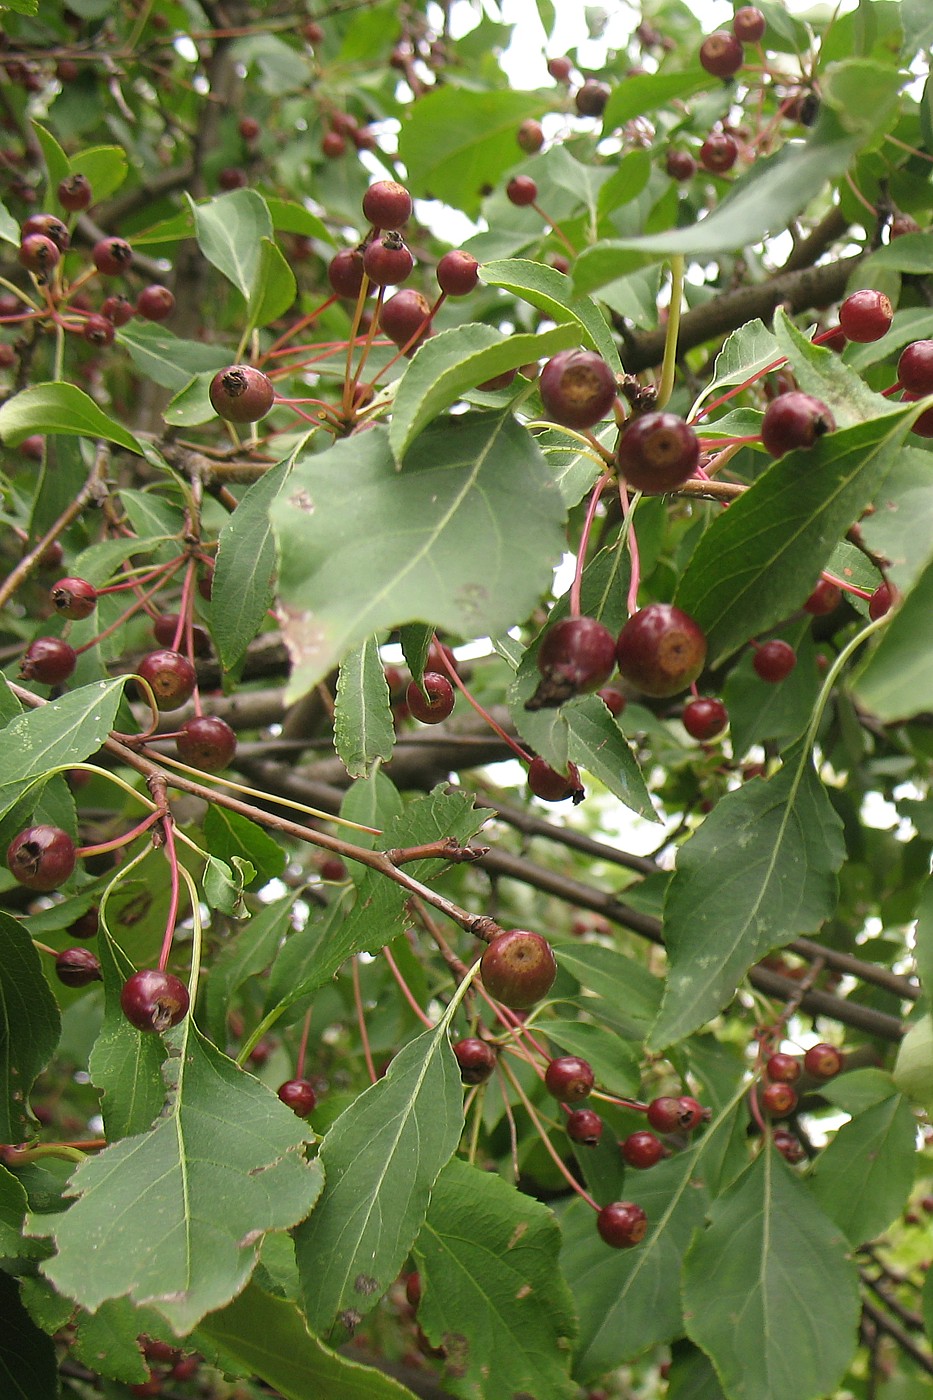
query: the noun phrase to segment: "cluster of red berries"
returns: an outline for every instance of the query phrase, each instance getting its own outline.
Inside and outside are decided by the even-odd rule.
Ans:
[[[776,1052],[770,1055],[764,1064],[764,1075],[767,1082],[760,1095],[761,1108],[772,1118],[785,1118],[794,1112],[798,1103],[798,1095],[794,1086],[804,1072],[819,1081],[828,1081],[840,1072],[844,1063],[842,1053],[832,1044],[821,1042],[809,1048],[802,1059],[784,1052]]]

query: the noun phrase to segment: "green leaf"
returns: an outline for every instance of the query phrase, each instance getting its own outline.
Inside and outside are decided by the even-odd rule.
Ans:
[[[209,397],[209,390],[214,371],[209,370],[197,373],[187,381],[184,387],[176,392],[163,413],[164,421],[173,426],[198,426],[217,417]]]
[[[869,388],[859,373],[828,348],[816,345],[791,322],[782,308],[778,308],[774,319],[775,335],[781,354],[786,355],[800,388],[816,397],[829,407],[839,428],[897,413],[900,407]]]
[[[597,1022],[549,1020],[545,1023],[545,1034],[567,1053],[584,1058],[591,1064],[599,1087],[611,1093],[627,1097],[637,1096],[640,1086],[640,1062],[634,1046],[607,1027]]]
[[[336,750],[350,776],[355,778],[368,776],[376,762],[389,760],[396,737],[384,669],[379,654],[377,637],[371,637],[348,654],[341,663],[337,683],[334,720],[334,742]]]
[[[35,1326],[22,1304],[17,1281],[7,1273],[0,1271],[0,1388],[5,1400],[53,1400],[60,1394],[57,1359],[53,1340]]]
[[[708,637],[708,664],[715,668],[752,637],[785,618],[804,601],[836,543],[877,492],[899,451],[910,421],[910,407],[891,415],[825,435],[811,449],[791,452],[778,460],[706,530],[682,575],[674,598],[678,606],[695,618]]]
[[[732,332],[726,339],[715,360],[712,379],[696,400],[689,416],[693,417],[706,399],[719,396],[719,391],[731,385],[742,384],[782,357],[785,352],[779,349],[777,340],[772,331],[766,328],[760,319],[756,318]]]
[[[213,909],[236,918],[248,917],[248,911],[243,900],[244,889],[255,878],[255,868],[250,862],[234,856],[229,864],[210,854],[202,877],[202,888],[205,902]]]
[[[634,1040],[642,1041],[659,1012],[662,990],[660,981],[638,962],[615,949],[596,944],[572,943],[555,947],[555,955],[560,966],[571,974],[584,988],[595,993],[618,1009],[628,1026],[624,1033]]]
[[[413,621],[430,622],[458,635],[504,632],[531,609],[550,583],[553,563],[561,555],[563,507],[540,453],[527,432],[507,414],[471,414],[432,425],[413,445],[401,473],[396,472],[384,430],[378,428],[297,462],[288,487],[270,509],[280,554],[280,612],[294,667],[288,695],[295,699],[320,680],[347,651],[375,632]]]
[[[136,969],[105,929],[101,927],[98,948],[105,993],[105,1011],[103,1025],[91,1053],[88,1066],[92,1081],[103,1094],[102,1111],[109,1142],[146,1130],[157,1116],[165,1098],[161,1070],[165,1055],[165,1046],[160,1036],[140,1032],[126,1018],[119,1002],[123,985]]]
[[[232,669],[243,656],[249,644],[262,628],[273,599],[273,579],[275,568],[275,545],[269,511],[286,482],[293,460],[291,456],[269,470],[249,488],[233,514],[221,529],[212,586],[211,631],[225,668]]]
[[[77,1360],[98,1374],[130,1384],[145,1382],[149,1378],[150,1368],[143,1359],[138,1338],[144,1326],[140,1311],[125,1298],[105,1301],[93,1315],[83,1312],[78,1317],[72,1352]]]
[[[814,1199],[845,1234],[851,1245],[856,1248],[873,1239],[890,1225],[903,1209],[913,1187],[916,1150],[916,1122],[912,1111],[902,1095],[894,1094],[841,1126],[828,1145],[818,1156],[811,1179]]]
[[[782,769],[766,782],[759,778],[725,794],[693,836],[680,849],[665,903],[664,926],[669,966],[664,1002],[649,1042],[656,1050],[678,1041],[709,1020],[730,1001],[742,976],[766,953],[804,934],[813,934],[834,911],[837,897],[836,874],[846,856],[841,824],[802,744],[786,755]]]
[[[933,682],[933,651],[917,642],[924,634],[933,601],[933,564],[928,564],[910,592],[891,616],[876,647],[872,650],[855,683],[857,697],[867,709],[886,721],[909,717],[929,708],[930,687]]]
[[[654,809],[643,775],[623,733],[602,700],[596,695],[575,698],[561,709],[568,726],[568,755],[571,761],[588,770],[615,796],[629,808],[651,822],[661,821]]]
[[[17,1179],[6,1167],[0,1166],[0,1258],[8,1258],[15,1257],[20,1253],[23,1242],[22,1237],[22,1227],[28,1203],[26,1193]]]
[[[102,145],[83,149],[68,159],[68,173],[80,173],[85,175],[91,184],[95,204],[99,204],[117,190],[124,182],[129,171],[126,151],[120,146]]]
[[[54,768],[83,761],[99,749],[113,727],[127,677],[121,677],[114,680],[95,682],[68,693],[38,708],[15,716],[0,733],[0,816],[4,815],[42,776]]]
[[[551,1211],[494,1176],[455,1158],[440,1172],[425,1222],[414,1247],[423,1292],[417,1317],[431,1344],[447,1349],[444,1387],[471,1400],[526,1394],[556,1400],[572,1400],[578,1390],[569,1377],[570,1345],[575,1332],[574,1300],[558,1268],[561,1235]]]
[[[681,1261],[695,1230],[702,1224],[706,1200],[705,1192],[691,1177],[694,1153],[661,1161],[649,1171],[627,1173],[624,1197],[642,1206],[649,1219],[648,1233],[641,1245],[631,1250],[608,1249],[595,1230],[592,1211],[578,1202],[565,1214],[562,1270],[579,1309],[580,1331],[575,1372],[579,1381],[593,1380],[654,1345],[665,1343],[680,1335],[683,1327],[680,1287]]]
[[[128,1296],[137,1304],[150,1304],[182,1336],[207,1313],[223,1305],[239,1292],[254,1270],[263,1233],[293,1227],[313,1205],[321,1186],[321,1167],[303,1160],[307,1129],[273,1094],[202,1038],[189,1018],[165,1038],[171,1053],[164,1067],[169,1093],[165,1109],[149,1132],[113,1144],[78,1168],[68,1188],[77,1198],[65,1214],[40,1222],[52,1235],[58,1252],[41,1267],[55,1287],[93,1312],[106,1299]],[[94,1271],[87,1267],[90,1252],[94,1257]]]
[[[294,1233],[305,1313],[310,1327],[323,1334],[338,1324],[342,1333],[350,1332],[378,1301],[396,1277],[422,1225],[435,1181],[455,1150],[463,1127],[462,1084],[444,1025],[409,1042],[392,1061],[385,1076],[359,1096],[328,1130],[319,1154],[326,1185],[315,1211]]]
[[[9,212],[4,204],[0,201],[0,239],[18,247],[21,241],[21,225]]]
[[[854,1353],[860,1309],[856,1268],[848,1261],[846,1239],[813,1202],[805,1186],[767,1146],[734,1186],[712,1205],[710,1228],[698,1237],[686,1258],[684,1274],[684,1307],[688,1336],[711,1357],[727,1396],[747,1400],[774,1400],[778,1396],[794,1396],[796,1400],[819,1400],[835,1391]]]
[[[44,382],[25,389],[6,400],[0,408],[0,437],[11,446],[16,447],[31,434],[70,434],[113,442],[139,455],[144,455],[144,450],[135,437],[109,416],[85,393],[72,384],[61,382]]]
[[[904,446],[874,501],[875,510],[860,521],[863,539],[869,548],[891,561],[886,574],[902,592],[910,591],[933,556],[933,494],[930,490],[929,453],[921,449]],[[871,586],[877,586],[877,576],[875,571]]]
[[[578,344],[580,337],[579,325],[574,321],[537,334],[506,334],[483,324],[467,323],[435,335],[416,352],[397,387],[389,440],[397,463],[401,464],[413,441],[432,420],[478,385],[508,370]]]
[[[32,16],[38,14],[38,0],[4,0],[3,8],[9,9],[17,13]]]
[[[570,277],[540,262],[518,258],[488,261],[480,266],[480,280],[484,285],[500,287],[543,312],[557,323],[573,318],[580,328],[582,342],[602,355],[613,370],[621,370],[621,363],[615,340],[603,314],[592,298],[574,295]]]
[[[686,99],[710,85],[710,75],[698,65],[682,72],[664,72],[627,76],[615,85],[606,107],[603,120],[604,129],[608,131],[620,127],[634,118],[642,116],[666,106],[676,99]]]
[[[58,1007],[42,969],[39,955],[25,926],[0,910],[0,943],[3,953],[0,963],[0,1142],[19,1143],[31,1136],[34,1124],[27,1107],[28,1096],[34,1081],[56,1050],[61,1029]]]
[[[910,1026],[900,1044],[895,1065],[894,1079],[898,1089],[913,1101],[922,1105],[929,1112],[933,1111],[933,1021],[928,1013]]]
[[[260,259],[251,296],[246,331],[251,332],[256,328],[264,327],[284,314],[292,305],[297,294],[297,284],[289,263],[273,239],[264,237],[260,243]]]
[[[221,1044],[226,1040],[226,1017],[239,988],[268,967],[290,929],[295,896],[291,894],[256,912],[236,938],[225,945],[213,961],[206,989],[204,1015],[206,1028],[212,1039]]]
[[[273,196],[266,196],[266,203],[276,231],[298,234],[321,240],[326,243],[335,244],[336,240],[333,233],[321,219],[299,203]]]
[[[213,804],[208,807],[203,822],[203,831],[211,854],[229,863],[238,859],[248,862],[254,867],[256,884],[262,885],[282,874],[286,863],[286,852],[262,827],[240,814]]]
[[[44,157],[48,178],[48,188],[55,191],[59,183],[69,174],[69,163],[67,155],[55,137],[38,122],[32,122],[32,127]]]
[[[411,1400],[412,1392],[391,1377],[333,1352],[310,1333],[298,1308],[291,1301],[269,1295],[251,1282],[239,1297],[201,1322],[197,1334],[199,1347],[209,1355],[216,1348],[218,1362],[223,1368],[226,1357],[236,1362],[245,1373],[258,1376],[287,1400],[306,1400],[311,1393],[333,1400]]]
[[[413,680],[420,684],[423,677],[428,654],[434,631],[432,627],[422,624],[410,624],[400,629],[400,642],[405,660]]]
[[[214,372],[230,364],[230,351],[221,347],[178,338],[162,325],[134,318],[131,322],[117,331],[117,340],[128,349],[135,365],[145,375],[159,385],[176,393],[187,385],[193,375],[202,372]]]
[[[473,91],[447,84],[434,87],[407,110],[399,136],[399,156],[408,171],[407,185],[416,196],[446,201],[472,218],[478,214],[483,191],[516,163],[515,132],[522,120],[540,115],[542,100],[532,93],[507,91]]]
[[[239,189],[198,204],[188,197],[193,212],[197,241],[204,255],[240,292],[247,302],[251,301],[258,281],[263,239],[273,239],[272,217],[262,196],[252,189]]]

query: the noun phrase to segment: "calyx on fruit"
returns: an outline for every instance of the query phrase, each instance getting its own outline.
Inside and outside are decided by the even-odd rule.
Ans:
[[[557,972],[557,963],[549,943],[538,933],[513,928],[496,935],[490,942],[481,959],[481,973],[484,986],[489,994],[512,1009],[528,1009],[549,993]]]
[[[666,603],[652,603],[635,613],[622,628],[617,641],[616,653],[621,675],[643,693],[659,698],[670,697],[682,691],[696,680],[704,667],[707,647],[705,635],[695,620],[674,605]]]
[[[525,708],[531,710],[556,707],[575,695],[596,690],[608,679],[615,667],[615,645],[611,632],[598,620],[587,617],[567,617],[553,624],[544,634],[537,653],[537,662],[542,678],[534,694],[526,703]]]

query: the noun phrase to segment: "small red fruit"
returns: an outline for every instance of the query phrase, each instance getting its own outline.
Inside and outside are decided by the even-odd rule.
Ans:
[[[765,1073],[770,1082],[793,1084],[799,1079],[802,1071],[800,1062],[796,1056],[781,1052],[777,1052],[768,1057],[765,1066]]]
[[[744,52],[742,44],[735,34],[723,30],[716,32],[705,39],[700,48],[699,55],[701,66],[713,76],[725,79],[734,75],[742,65],[744,60]]]
[[[433,672],[425,672],[421,687],[414,680],[410,683],[406,692],[406,702],[413,717],[421,723],[430,724],[440,723],[448,718],[454,707],[455,697],[452,684],[446,676]]]
[[[153,284],[143,289],[138,295],[136,303],[136,311],[143,318],[153,322],[160,322],[166,319],[173,311],[175,304],[175,298],[172,292],[166,287],[160,284]]]
[[[149,653],[138,663],[138,675],[149,684],[159,711],[169,711],[183,706],[193,693],[197,679],[196,673],[190,662],[180,652],[164,649]]]
[[[48,825],[37,825],[20,832],[8,846],[6,857],[7,866],[18,882],[30,889],[45,892],[57,889],[73,872],[76,862],[76,850],[72,838],[62,829]]]
[[[722,132],[711,132],[702,144],[700,152],[700,162],[705,170],[711,173],[724,174],[732,168],[738,156],[738,144],[732,136]]]
[[[563,55],[550,58],[547,63],[548,72],[556,81],[566,83],[570,81],[573,71],[573,65],[570,59]]]
[[[275,392],[272,383],[262,371],[247,365],[235,365],[219,371],[212,379],[209,390],[210,401],[217,415],[228,421],[240,423],[258,421],[269,412],[274,402]]]
[[[842,1068],[844,1058],[841,1052],[833,1045],[826,1043],[818,1043],[807,1050],[804,1056],[804,1070],[816,1079],[827,1080],[836,1076]]]
[[[811,448],[819,438],[835,429],[835,419],[825,404],[809,395],[796,390],[775,397],[768,405],[762,418],[761,433],[763,445],[772,456],[778,457],[791,450]]]
[[[597,1230],[604,1242],[613,1247],[624,1248],[635,1246],[642,1241],[647,1230],[647,1217],[642,1207],[630,1202],[614,1202],[602,1207],[597,1216]]]
[[[298,1116],[303,1118],[312,1112],[316,1104],[316,1093],[314,1087],[306,1078],[296,1078],[287,1081],[280,1085],[277,1091],[278,1098]]]
[[[60,250],[50,237],[36,233],[27,236],[20,245],[18,256],[20,264],[30,272],[38,276],[45,276],[57,266],[61,257]]]
[[[628,698],[622,689],[614,685],[599,688],[596,693],[606,706],[614,718],[618,717],[626,707]]]
[[[93,586],[83,578],[67,577],[58,581],[50,590],[51,601],[57,613],[69,619],[78,620],[84,619],[91,615],[96,606],[97,594]]]
[[[735,12],[732,25],[733,31],[737,39],[743,43],[756,43],[760,41],[764,34],[766,26],[766,19],[762,12],[754,6],[744,6]]]
[[[593,79],[586,79],[574,96],[574,101],[577,112],[580,116],[591,117],[601,117],[607,105],[612,90],[606,83]]]
[[[416,1310],[420,1303],[422,1294],[422,1290],[420,1274],[416,1271],[408,1274],[405,1279],[405,1288],[407,1304]]]
[[[797,658],[794,649],[787,643],[779,639],[774,639],[758,647],[755,651],[753,665],[756,674],[764,681],[771,683],[780,683],[795,669]]]
[[[226,722],[218,717],[205,715],[189,718],[180,728],[176,742],[177,753],[182,762],[206,772],[213,773],[219,772],[226,768],[234,757],[237,745],[236,734]]]
[[[899,381],[906,390],[919,395],[933,394],[933,340],[917,340],[904,348],[898,361],[897,372]]]
[[[512,1009],[521,1010],[532,1007],[549,992],[557,973],[557,963],[550,945],[539,934],[526,930],[514,929],[502,932],[493,938],[481,958],[481,973],[486,990],[493,997]]]
[[[392,342],[400,347],[430,331],[431,323],[431,307],[424,295],[413,289],[403,289],[384,302],[379,314],[379,327]]]
[[[459,1067],[462,1081],[467,1084],[476,1085],[486,1082],[495,1070],[497,1056],[493,1048],[485,1041],[476,1037],[467,1037],[455,1043],[452,1048]]]
[[[515,138],[520,148],[528,154],[533,154],[541,150],[544,143],[544,133],[540,123],[533,119],[527,119],[520,124]]]
[[[617,641],[616,652],[620,671],[624,678],[643,693],[660,698],[672,697],[692,684],[702,671],[706,656],[706,637],[695,620],[672,604],[652,603],[635,613],[622,628]]]
[[[77,660],[76,652],[68,643],[57,637],[42,637],[37,639],[28,647],[21,661],[20,672],[23,679],[36,681],[42,684],[59,685],[69,678],[74,671]]]
[[[391,230],[383,234],[381,239],[375,240],[368,245],[363,255],[363,268],[370,281],[377,286],[397,285],[406,280],[414,267],[414,260],[410,251],[398,233]]]
[[[363,252],[358,248],[340,250],[328,264],[328,279],[333,290],[341,298],[355,300],[363,286],[364,274]]]
[[[538,188],[536,183],[530,176],[515,176],[508,183],[506,189],[506,196],[512,204],[518,207],[530,206],[537,200]]]
[[[557,622],[545,632],[537,653],[537,664],[543,678],[534,696],[526,704],[526,708],[535,709],[557,706],[572,696],[596,690],[608,679],[615,667],[615,647],[611,633],[603,624],[590,617],[568,617]]]
[[[256,141],[261,131],[260,124],[257,119],[251,116],[243,116],[238,123],[238,132],[242,139],[248,142]]]
[[[701,742],[707,742],[722,734],[729,724],[729,713],[722,701],[713,697],[698,697],[686,703],[681,718],[685,729],[691,737]]]
[[[682,1096],[677,1100],[679,1108],[680,1125],[683,1130],[690,1132],[694,1129],[710,1115],[695,1098],[688,1096]]]
[[[835,610],[841,601],[842,593],[840,588],[826,579],[820,578],[803,605],[804,611],[814,616],[827,615]]]
[[[664,1156],[665,1150],[663,1144],[653,1133],[646,1131],[635,1131],[620,1143],[621,1156],[627,1164],[637,1169],[647,1169],[654,1165]]]
[[[440,258],[436,271],[438,285],[446,295],[456,297],[468,295],[477,286],[479,278],[479,265],[475,257],[464,250],[451,250]]]
[[[80,988],[102,979],[101,965],[97,957],[88,949],[80,947],[65,949],[57,955],[55,965],[57,978],[65,985],[74,988]]]
[[[571,1140],[584,1146],[595,1147],[598,1143],[601,1137],[603,1129],[603,1121],[597,1113],[589,1109],[575,1109],[569,1115],[566,1122],[567,1133]]]
[[[114,323],[106,317],[98,314],[90,314],[85,321],[82,334],[85,341],[92,345],[101,348],[106,347],[113,343],[115,332]]]
[[[60,252],[65,252],[70,247],[70,234],[66,224],[54,215],[47,213],[36,213],[28,217],[24,222],[21,229],[21,241],[34,234],[40,234],[50,239],[56,246]]]
[[[676,414],[665,412],[655,412],[636,416],[625,428],[619,440],[617,455],[619,470],[632,488],[651,494],[659,494],[676,489],[692,476],[698,464],[700,452],[699,440],[694,430]]]
[[[151,969],[135,972],[125,983],[121,991],[121,1007],[126,1017],[137,1029],[147,1032],[161,1032],[179,1023],[187,1013],[189,1006],[189,996],[186,986],[175,975],[162,971]]]
[[[370,186],[363,197],[362,208],[364,216],[375,228],[385,230],[400,230],[410,218],[413,210],[413,200],[407,189],[396,181],[384,180],[376,182]]]
[[[64,178],[58,185],[57,194],[59,202],[63,208],[70,212],[79,212],[88,208],[93,201],[93,193],[91,185],[87,177],[81,173],[77,172]]]
[[[123,326],[133,318],[134,312],[133,304],[122,294],[106,297],[101,307],[100,314],[110,320],[114,326],[119,327]]]
[[[545,1085],[549,1093],[561,1102],[575,1102],[587,1097],[594,1086],[595,1080],[592,1068],[586,1060],[576,1056],[568,1055],[552,1059],[548,1065],[545,1075]]]
[[[616,399],[617,389],[615,375],[603,358],[595,352],[569,349],[558,353],[545,364],[538,381],[539,392],[546,412],[550,418],[563,426],[583,430],[593,427],[608,415]]]
[[[573,797],[575,804],[582,800],[584,793],[577,766],[568,762],[566,775],[554,770],[541,756],[535,756],[529,765],[528,784],[530,791],[539,799],[550,802],[560,802]]]
[[[798,1101],[796,1091],[787,1082],[771,1082],[761,1092],[761,1101],[762,1107],[770,1116],[779,1117],[786,1117],[795,1110]]]
[[[122,238],[108,237],[95,244],[92,250],[92,259],[98,271],[104,275],[116,276],[126,272],[131,265],[133,256],[131,246]]]
[[[248,186],[248,176],[245,170],[238,166],[228,166],[221,169],[218,174],[218,187],[228,193]]]
[[[682,182],[689,180],[695,175],[697,168],[696,159],[688,152],[677,149],[672,149],[667,152],[665,160],[665,168],[668,175],[675,180]]]
[[[889,298],[883,293],[870,288],[854,292],[843,301],[839,313],[839,324],[847,339],[859,343],[869,343],[881,339],[890,328],[893,317],[893,308]]]
[[[869,615],[872,621],[885,616],[897,600],[899,596],[898,592],[894,585],[885,581],[873,592],[869,600]]]

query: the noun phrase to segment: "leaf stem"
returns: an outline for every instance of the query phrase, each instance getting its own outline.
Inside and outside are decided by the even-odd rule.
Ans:
[[[683,300],[685,261],[684,255],[678,254],[671,258],[671,289],[667,320],[661,378],[658,388],[656,403],[657,409],[662,409],[670,399],[673,388],[676,366],[677,347]]]

